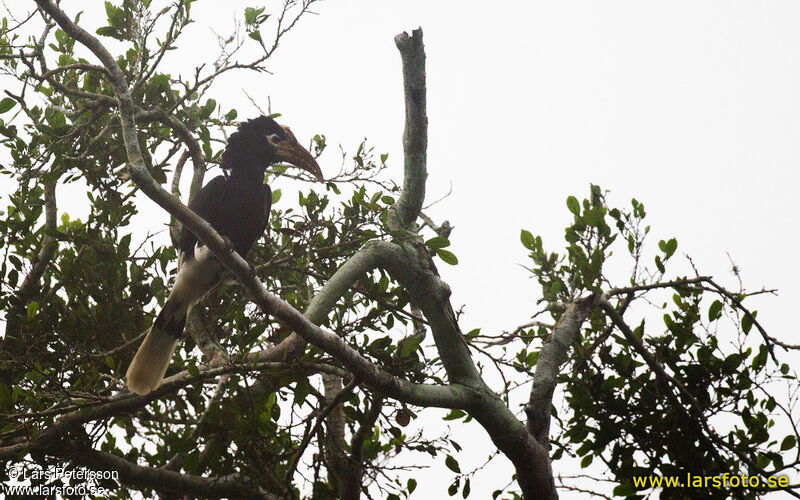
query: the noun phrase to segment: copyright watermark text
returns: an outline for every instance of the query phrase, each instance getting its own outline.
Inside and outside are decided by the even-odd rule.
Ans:
[[[67,468],[52,466],[45,468],[30,465],[15,464],[7,467],[6,472],[10,481],[2,487],[6,495],[67,496],[106,496],[112,491],[98,483],[102,481],[118,481],[119,477],[118,471],[94,470],[83,468]]]

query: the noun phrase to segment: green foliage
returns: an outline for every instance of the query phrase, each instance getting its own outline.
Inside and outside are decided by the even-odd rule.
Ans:
[[[4,416],[44,413],[25,422],[31,436],[52,425],[63,412],[115,396],[138,342],[134,339],[148,328],[167,295],[176,272],[176,252],[166,233],[169,216],[144,221],[138,214],[136,190],[124,171],[127,158],[113,105],[113,88],[104,72],[76,68],[53,72],[23,107],[14,97],[0,98],[0,159],[0,176],[14,187],[0,217],[0,308],[8,314],[7,336],[0,358],[0,428],[6,433],[21,421]],[[291,459],[303,436],[298,434],[299,423],[312,422],[323,405],[321,378],[311,366],[333,363],[324,353],[311,347],[286,368],[262,371],[244,370],[227,378],[219,389],[218,404],[208,405],[216,390],[216,381],[195,382],[179,392],[163,395],[142,410],[109,415],[95,422],[94,447],[149,467],[162,467],[175,458],[183,472],[213,477],[234,474],[266,491],[283,491]],[[267,234],[247,257],[265,286],[302,311],[334,272],[369,239],[387,236],[384,221],[399,188],[382,178],[388,157],[362,142],[348,158],[341,174],[324,185],[295,183],[281,166],[269,171],[266,179],[273,187],[273,208]],[[98,35],[114,38],[115,58],[131,85],[145,165],[158,182],[170,182],[186,140],[167,116],[188,128],[210,170],[219,162],[224,137],[233,131],[238,113],[207,88],[154,64],[158,50],[173,50],[180,31],[190,23],[190,1],[158,11],[174,24],[174,33],[157,33],[142,46],[142,20],[156,15],[145,1],[105,2],[107,25],[97,30]],[[362,279],[338,301],[325,325],[368,358],[414,382],[439,382],[439,359],[423,352],[422,338],[411,335],[408,293],[378,270]],[[275,321],[251,305],[237,285],[221,288],[200,308],[199,327],[206,329],[234,364],[249,354],[272,345],[286,334]],[[454,446],[443,439],[407,434],[402,430],[417,414],[395,402],[385,401],[381,417],[364,441],[364,458],[377,464],[406,450],[453,453]],[[166,376],[186,370],[191,376],[200,376],[208,359],[187,332]],[[46,40],[51,68],[88,62],[74,55],[75,41],[59,28],[51,30]],[[54,231],[44,225],[44,188],[47,183],[58,186],[58,192],[75,187],[87,194],[76,202],[56,199],[59,217]],[[374,397],[360,388],[344,405],[345,425],[351,436],[359,428]],[[29,295],[20,293],[20,286],[35,264],[47,235],[59,246]],[[320,498],[336,498],[335,479],[322,477],[307,486],[298,476],[288,483],[290,493],[310,486]],[[245,9],[245,25],[250,37],[260,41],[260,28],[271,17],[264,6]],[[28,67],[13,59],[2,59],[3,68],[23,81]],[[144,453],[126,444],[136,436],[146,436],[153,446]],[[314,135],[312,153],[318,156],[326,152],[326,135]],[[135,496],[133,487],[113,486],[118,497]],[[325,456],[309,452],[305,457],[319,467]],[[414,491],[416,482],[409,482],[391,494]],[[187,179],[194,164],[190,158],[182,173]],[[0,43],[17,36],[0,30]],[[450,242],[435,240],[431,248],[440,250]],[[386,422],[391,414],[398,414],[397,425]],[[442,259],[456,261],[448,251]],[[41,463],[54,459],[36,456]]]
[[[451,244],[447,238],[441,236],[437,236],[430,239],[425,242],[426,246],[432,249],[439,249],[448,247]]]
[[[606,258],[606,251],[618,236],[613,233],[606,218],[608,214],[604,196],[599,187],[592,185],[591,190],[591,199],[584,199],[582,204],[574,197],[570,196],[567,200],[567,205],[573,216],[573,223],[565,229],[565,239],[568,244],[565,255],[545,252],[540,236],[535,237],[528,231],[522,230],[520,239],[527,250],[535,266],[530,269],[541,285],[543,296],[548,302],[572,299],[585,292],[596,292],[600,289],[603,266]]]
[[[632,332],[676,382],[672,384],[657,375],[624,336],[611,328],[609,317],[596,309],[573,346],[576,353],[573,373],[562,378],[571,415],[561,422],[563,434],[557,434],[556,459],[564,448],[581,458],[580,465],[586,468],[600,457],[619,483],[613,494],[631,498],[644,492],[633,487],[633,476],[684,476],[688,472],[710,476],[738,471],[751,475],[756,472],[740,457],[758,457],[758,467],[778,473],[784,469],[784,452],[797,446],[793,434],[780,439],[769,430],[775,425],[775,398],[765,387],[775,380],[776,370],[769,367],[771,352],[761,338],[751,339],[756,312],[740,308],[747,294],[729,295],[679,276],[673,285],[656,285],[648,297],[660,290],[669,290],[668,301],[663,304],[663,329],[646,325],[647,315]],[[592,184],[589,199],[567,198],[567,207],[574,220],[565,230],[566,254],[546,253],[541,238],[523,229],[520,238],[533,263],[532,271],[548,303],[606,292],[613,279],[604,275],[605,266],[614,253],[614,242],[623,240],[632,269],[628,285],[631,293],[620,293],[616,306],[621,315],[634,305],[648,287],[665,281],[668,261],[675,255],[679,244],[675,238],[658,241],[653,270],[645,266],[646,237],[651,229],[643,223],[646,213],[643,204],[633,198],[629,209],[610,207],[601,188]],[[527,346],[517,351],[515,369],[528,372],[537,360]],[[715,428],[713,437],[706,423],[723,414],[739,420]],[[717,333],[723,329],[738,334],[737,342],[722,344]],[[660,498],[684,498],[686,490],[665,488]],[[703,490],[711,498],[727,498],[731,492],[728,488]],[[677,384],[689,391],[692,399],[676,388]],[[720,449],[717,438],[732,444]],[[780,367],[782,377],[790,371]]]
[[[0,114],[5,113],[12,109],[16,104],[16,100],[12,98],[8,97],[1,99],[0,102]]]
[[[263,44],[259,27],[269,18],[269,14],[265,14],[265,7],[247,7],[244,12],[244,17],[245,25],[249,37]]]
[[[440,248],[436,250],[436,255],[440,258],[446,263],[450,265],[458,265],[458,260],[456,255],[449,251]]]

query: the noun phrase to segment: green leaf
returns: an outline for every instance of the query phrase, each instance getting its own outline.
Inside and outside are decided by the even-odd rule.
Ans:
[[[783,440],[781,444],[780,449],[782,451],[786,451],[794,448],[796,444],[796,437],[793,435],[787,435]]]
[[[480,334],[481,328],[476,328],[471,330],[465,334],[465,339],[470,340],[475,337],[476,337]]]
[[[258,23],[264,19],[259,19],[261,15],[265,11],[264,7],[257,8],[251,7],[247,7],[244,12],[245,24],[249,25],[253,25]]]
[[[575,230],[571,228],[567,228],[565,231],[565,240],[570,243],[576,243],[578,242],[580,238],[576,231]]]
[[[470,494],[471,492],[470,478],[466,478],[464,486],[462,492],[462,498],[466,499]]]
[[[417,481],[413,478],[409,478],[407,482],[407,488],[409,493],[411,493],[416,489],[417,485]]]
[[[294,392],[294,404],[302,404],[310,393],[310,385],[306,378],[301,378],[297,383]]]
[[[535,250],[535,239],[533,235],[529,231],[522,229],[520,235],[520,239],[524,247],[530,250]]]
[[[126,252],[128,248],[129,248],[131,240],[132,235],[130,234],[125,234],[120,240],[118,246],[121,249],[125,249]]]
[[[450,455],[447,455],[446,459],[445,460],[445,465],[452,471],[456,473],[461,473],[460,468],[458,463],[457,460]]]
[[[238,114],[236,109],[232,109],[225,115],[225,119],[228,121],[233,121],[238,115]]]
[[[406,358],[418,350],[422,339],[419,337],[411,337],[401,342],[399,346],[399,353],[401,358]],[[390,315],[389,318],[393,318]]]
[[[448,495],[450,496],[454,496],[458,491],[459,482],[456,479],[448,488]]]
[[[271,410],[274,406],[276,402],[276,395],[273,391],[273,393],[270,393],[265,404],[265,409],[267,412],[271,412]]]
[[[193,361],[185,367],[190,376],[196,377],[199,376],[199,370],[195,363]]]
[[[465,416],[465,412],[461,410],[457,409],[453,409],[442,419],[446,421],[459,419]]]
[[[726,371],[732,373],[742,362],[742,356],[738,353],[733,353],[728,355],[723,362],[723,366]]]
[[[566,201],[567,207],[573,214],[577,216],[580,215],[580,205],[577,199],[573,196],[569,196]]]
[[[716,300],[710,305],[708,315],[709,321],[713,321],[717,319],[721,316],[721,311],[723,306],[722,301]]]
[[[67,45],[69,41],[69,36],[63,30],[59,29],[57,29],[55,33],[55,36],[60,45],[64,46],[68,46]]]
[[[760,371],[765,365],[767,360],[768,350],[766,346],[762,344],[759,347],[759,351],[757,355],[752,359],[751,365],[755,370]]]
[[[28,306],[27,309],[27,317],[30,318],[34,318],[38,309],[38,302],[34,301],[31,301]]]
[[[248,7],[245,9],[244,16],[245,24],[254,24],[257,16],[256,11],[256,9],[252,7]]]
[[[583,457],[580,464],[581,468],[585,468],[589,466],[592,463],[593,459],[593,455],[590,454]]]
[[[616,496],[630,496],[635,494],[636,490],[631,482],[626,482],[619,485],[614,488],[613,493]]]
[[[672,238],[666,242],[666,258],[668,258],[672,256],[675,252],[678,246],[676,238]]]
[[[112,38],[121,39],[121,35],[119,33],[115,28],[108,26],[104,26],[96,30],[96,34],[103,36],[112,37]]]
[[[281,198],[282,194],[280,189],[276,189],[272,191],[272,203],[273,205],[277,203]]]
[[[753,317],[758,313],[754,311],[751,315],[746,313],[742,318],[741,322],[742,330],[745,334],[749,333],[753,325]]]
[[[435,249],[439,249],[444,248],[449,246],[450,244],[449,240],[445,237],[437,236],[426,241],[425,244],[430,248]]]
[[[665,268],[663,262],[660,257],[661,256],[656,256],[655,259],[655,263],[658,269],[661,273],[664,273],[665,272]]]
[[[436,252],[439,257],[446,263],[452,265],[458,265],[458,259],[453,253],[443,249],[437,249]]]
[[[32,381],[36,384],[37,384],[41,381],[42,377],[43,377],[41,373],[36,371],[30,371],[25,374],[25,378],[26,378]]]
[[[200,110],[199,114],[200,118],[207,118],[213,113],[216,108],[217,104],[214,99],[209,99],[205,104]]]
[[[16,100],[12,98],[8,97],[1,99],[0,102],[0,114],[4,113],[8,111],[13,108],[16,103]]]
[[[55,112],[49,122],[54,127],[62,127],[66,126],[66,118],[64,114],[60,112]]]
[[[111,27],[118,28],[123,23],[124,19],[124,11],[110,3],[111,2],[105,1],[105,9],[107,14],[107,18]]]

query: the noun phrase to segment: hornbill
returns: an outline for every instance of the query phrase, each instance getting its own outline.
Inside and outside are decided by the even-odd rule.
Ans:
[[[320,168],[311,154],[299,144],[289,128],[278,124],[270,117],[262,116],[240,124],[238,130],[229,137],[222,159],[222,168],[230,173],[226,176],[217,176],[204,186],[189,203],[189,208],[208,222],[241,256],[245,256],[259,237],[265,232],[272,197],[270,187],[264,183],[265,169],[271,164],[282,161],[309,171],[320,181],[324,181]],[[178,240],[178,273],[171,292],[130,365],[126,375],[129,390],[143,396],[159,386],[184,328],[187,316],[192,307],[209,292],[221,284],[232,279],[232,275],[203,243],[184,226]]]

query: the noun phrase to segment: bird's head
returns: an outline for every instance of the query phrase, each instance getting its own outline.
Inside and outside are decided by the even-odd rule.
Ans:
[[[222,157],[222,168],[228,169],[232,171],[238,168],[248,168],[255,165],[262,167],[278,162],[285,162],[305,170],[315,176],[321,182],[325,182],[320,168],[313,156],[303,147],[299,143],[289,128],[279,124],[269,117],[262,116],[241,123],[237,131],[230,136],[225,152]]]

